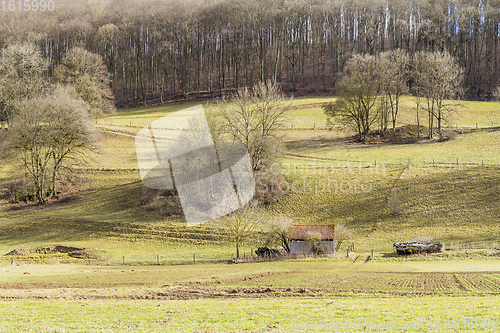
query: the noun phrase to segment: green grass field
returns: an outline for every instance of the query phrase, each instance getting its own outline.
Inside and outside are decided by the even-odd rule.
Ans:
[[[464,331],[476,326],[479,331],[495,332],[500,314],[497,306],[498,286],[494,281],[500,279],[500,261],[450,261],[445,265],[441,262],[371,262],[366,263],[327,259],[303,260],[254,263],[230,265],[225,264],[158,266],[23,265],[17,266],[2,266],[0,272],[0,303],[10,311],[1,311],[0,318],[3,332],[29,331],[66,331],[85,332],[89,331],[210,332],[244,331],[257,332],[290,332],[297,329],[327,331],[336,330],[329,325],[348,325],[352,322],[362,326],[351,326],[347,329],[337,328],[338,331],[380,331],[379,325],[394,325],[387,331],[429,331],[431,325],[439,325],[439,332]]]
[[[145,191],[140,179],[135,153],[134,136],[142,127],[163,116],[194,104],[186,104],[149,108],[125,109],[96,120],[103,136],[101,153],[71,175],[70,194],[79,193],[71,200],[50,203],[44,207],[0,201],[0,255],[19,248],[30,249],[44,245],[58,244],[96,249],[97,256],[89,261],[70,257],[66,254],[19,256],[1,256],[0,264],[0,307],[10,310],[0,312],[0,332],[34,331],[39,332],[145,331],[188,332],[289,332],[299,328],[308,331],[325,320],[343,321],[363,318],[413,326],[398,328],[394,331],[429,331],[431,321],[439,320],[439,331],[499,331],[485,324],[487,319],[500,320],[497,300],[500,289],[499,221],[500,169],[500,104],[496,102],[461,102],[448,126],[470,128],[450,141],[409,144],[364,144],[352,142],[353,131],[336,123],[329,131],[321,106],[332,98],[296,98],[284,130],[287,153],[280,165],[285,178],[284,196],[266,210],[267,218],[283,213],[293,219],[295,224],[344,224],[353,231],[356,251],[353,257],[346,259],[344,247],[336,258],[292,259],[274,262],[229,264],[212,262],[227,260],[235,253],[233,245],[221,240],[218,220],[194,227],[185,227],[183,217],[163,217],[140,206]],[[393,242],[410,240],[416,237],[427,237],[443,242],[448,250],[444,254],[404,258],[393,256]],[[0,166],[0,198],[6,194],[11,183],[22,176],[20,163],[4,157]],[[399,125],[414,124],[414,98],[403,97]],[[394,192],[400,202],[400,215],[391,215],[388,201]],[[243,245],[242,254],[247,255],[259,245],[257,241]],[[378,331],[366,323],[361,327],[336,331]],[[375,261],[363,262],[371,250],[375,250]],[[471,330],[469,317],[484,325]]]
[[[498,310],[491,307],[491,303],[497,301],[497,296],[485,297],[444,297],[434,298],[425,296],[417,299],[426,306],[416,307],[413,300],[403,297],[379,298],[360,298],[355,301],[345,298],[304,299],[299,301],[291,301],[287,298],[270,300],[252,299],[219,300],[207,299],[187,301],[179,300],[158,302],[149,300],[19,300],[0,301],[3,307],[8,307],[10,311],[1,312],[0,319],[3,332],[35,331],[40,332],[116,332],[120,331],[133,332],[308,332],[312,331],[367,332],[387,331],[392,332],[450,332],[465,331],[494,332],[498,330]],[[398,315],[391,309],[397,309]]]
[[[364,250],[390,251],[393,241],[412,239],[415,235],[433,237],[448,244],[462,242],[495,242],[500,234],[497,209],[500,136],[496,128],[487,127],[475,132],[467,133],[445,142],[409,144],[363,144],[344,141],[352,133],[349,129],[336,127],[332,130],[308,129],[311,123],[326,122],[320,106],[331,98],[297,98],[289,117],[297,127],[285,131],[288,154],[282,162],[282,171],[286,177],[285,196],[268,209],[269,218],[276,214],[285,214],[302,224],[344,223],[355,231],[354,243]],[[3,211],[0,215],[0,249],[6,252],[20,246],[28,247],[49,242],[65,242],[69,244],[84,244],[106,250],[112,262],[121,261],[123,256],[133,258],[162,256],[167,260],[189,261],[196,252],[202,258],[228,258],[232,251],[232,246],[209,240],[198,241],[191,239],[189,228],[182,231],[184,238],[174,237],[169,230],[173,225],[182,230],[183,219],[179,217],[163,217],[139,207],[144,187],[140,181],[135,154],[134,136],[141,127],[133,123],[137,119],[145,126],[155,119],[193,104],[171,106],[123,110],[98,120],[102,130],[102,153],[94,157],[89,164],[75,174],[81,196],[78,200],[40,208],[31,207],[15,210],[4,202],[0,204]],[[458,112],[464,121],[460,126],[475,126],[470,119],[486,124],[497,117],[498,102],[462,102]],[[4,184],[19,174],[20,165],[13,163],[4,163],[0,181]],[[402,99],[401,122],[410,121],[415,101],[410,96]],[[388,200],[392,190],[396,192],[401,202],[401,214],[397,216],[390,215]],[[207,223],[200,227],[202,234],[213,234],[217,223]],[[249,252],[257,244],[249,244],[245,251]],[[151,228],[155,229],[156,235],[151,235]],[[210,251],[211,246],[218,250]]]

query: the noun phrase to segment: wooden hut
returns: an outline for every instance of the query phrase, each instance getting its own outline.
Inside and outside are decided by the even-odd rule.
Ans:
[[[319,244],[316,245],[320,246],[324,253],[335,253],[335,249],[334,230],[332,226],[325,225],[321,226],[300,226],[294,225],[289,228],[290,254],[311,254],[314,252],[310,241],[307,240],[312,237],[318,239]]]

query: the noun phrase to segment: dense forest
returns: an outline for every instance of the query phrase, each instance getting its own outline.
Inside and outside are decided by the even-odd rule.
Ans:
[[[54,69],[73,46],[81,46],[103,58],[112,76],[112,87],[118,105],[154,104],[190,96],[220,96],[223,92],[269,79],[279,81],[286,92],[308,93],[334,90],[337,76],[351,56],[356,53],[375,55],[388,50],[405,49],[411,57],[418,51],[447,51],[457,59],[465,74],[464,89],[466,99],[491,99],[499,80],[500,0],[373,0],[367,1],[287,0],[204,0],[181,1],[175,0],[122,0],[102,1],[58,0],[53,11],[21,12],[0,12],[0,49],[13,42],[29,39],[37,44],[50,63],[50,70]]]

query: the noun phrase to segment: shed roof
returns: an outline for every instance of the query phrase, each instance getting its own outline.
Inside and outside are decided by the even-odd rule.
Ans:
[[[289,240],[305,240],[309,234],[315,233],[319,234],[322,240],[334,240],[334,230],[332,226],[325,225],[321,226],[299,226],[293,225],[295,226],[290,226],[289,233]]]

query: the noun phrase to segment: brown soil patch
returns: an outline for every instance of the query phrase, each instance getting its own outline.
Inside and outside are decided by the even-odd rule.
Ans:
[[[79,258],[86,259],[90,256],[90,258],[96,258],[98,250],[95,248],[81,248],[69,246],[60,245],[56,244],[57,245],[40,246],[30,249],[25,249],[21,248],[15,249],[3,255],[6,256],[10,256],[14,255],[19,256],[25,256],[34,254],[47,255],[60,253],[67,254],[71,257],[75,258]]]
[[[146,298],[153,298],[175,300],[184,300],[206,298],[218,298],[222,299],[235,298],[266,298],[289,297],[319,297],[326,296],[325,294],[330,292],[326,290],[307,288],[294,288],[288,287],[284,288],[274,287],[254,287],[218,288],[204,287],[200,286],[195,288],[173,287],[154,294],[147,295]]]

